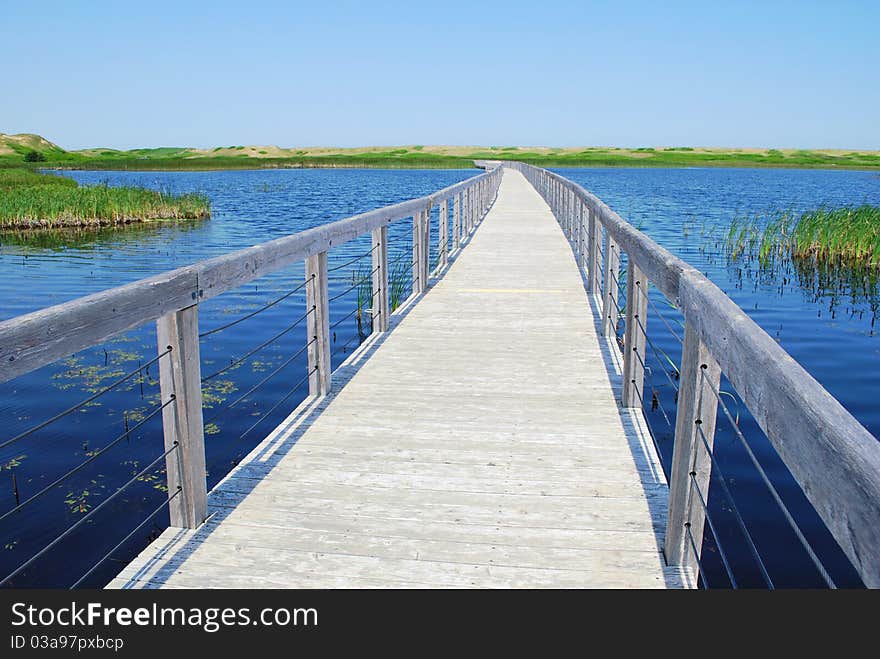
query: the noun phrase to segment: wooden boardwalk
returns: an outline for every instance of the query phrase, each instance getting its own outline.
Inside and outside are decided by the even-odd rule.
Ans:
[[[640,411],[620,408],[616,353],[599,335],[591,304],[568,242],[546,204],[520,173],[506,168],[497,200],[467,246],[425,294],[395,314],[391,332],[371,337],[334,375],[334,393],[322,399],[306,401],[209,494],[210,519],[197,530],[168,529],[109,584],[113,588],[306,587],[694,587],[686,570],[666,567],[662,554],[668,490]]]

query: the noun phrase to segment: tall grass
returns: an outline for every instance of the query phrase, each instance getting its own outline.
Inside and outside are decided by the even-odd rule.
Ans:
[[[22,170],[1,170],[0,175],[0,229],[10,230],[42,228],[81,227],[117,225],[153,220],[201,219],[210,216],[210,203],[206,195],[199,193],[173,194],[136,187],[114,187],[104,184],[93,186],[79,186],[72,179]]]
[[[723,245],[728,256],[735,259],[741,256],[757,257],[762,266],[770,266],[779,258],[832,265],[880,268],[880,207],[868,205],[833,208],[824,207],[799,214],[788,211],[779,212],[765,218],[737,219],[731,223]]]

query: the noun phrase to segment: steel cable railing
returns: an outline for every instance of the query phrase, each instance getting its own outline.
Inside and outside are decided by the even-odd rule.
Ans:
[[[216,333],[221,332],[255,316],[265,311],[283,301],[304,288],[309,280],[305,280],[301,284],[290,291],[254,311],[244,315],[232,321],[212,329],[199,334],[199,338],[201,339]]]
[[[785,519],[828,587],[834,589],[836,585],[812,547],[795,521],[788,508],[783,501],[775,486],[771,482],[764,469],[758,460],[722,397],[718,389],[705,377],[705,373],[701,369],[701,379],[715,396],[723,412],[730,423],[735,435],[739,440],[750,460],[759,474],[762,482],[769,492],[782,513]]]
[[[179,443],[175,441],[172,446],[133,477],[117,489],[110,495],[89,511],[85,515],[15,569],[0,581],[0,586],[7,584],[72,533],[84,524],[128,488],[166,459],[170,453],[179,449]]]
[[[69,407],[48,419],[0,443],[0,450],[1,450],[41,430],[72,413],[83,408],[105,394],[109,392],[159,361],[163,357],[167,355],[172,351],[170,347],[156,357],[116,380],[111,384],[74,405]]]

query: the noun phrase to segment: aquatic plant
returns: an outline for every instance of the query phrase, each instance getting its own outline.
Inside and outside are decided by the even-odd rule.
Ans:
[[[359,266],[351,272],[351,281],[357,293],[357,308],[356,313],[357,329],[360,342],[363,342],[368,334],[373,332],[372,309],[373,288],[372,279],[372,269],[363,266]],[[370,316],[370,329],[369,333],[364,331],[364,326],[363,317],[365,313]]]
[[[868,205],[835,208],[825,207],[797,214],[789,210],[773,213],[768,216],[734,220],[729,227],[724,245],[727,255],[734,259],[744,255],[756,256],[762,265],[770,265],[776,257],[853,266],[880,267],[880,207]]]
[[[0,230],[11,230],[117,225],[153,220],[175,220],[204,218],[210,216],[210,203],[206,195],[201,193],[173,194],[166,191],[156,191],[138,187],[112,187],[105,183],[93,186],[80,186],[72,179],[21,170],[0,170]]]
[[[732,222],[719,246],[731,265],[736,265],[740,288],[745,277],[767,285],[781,279],[780,290],[792,280],[815,301],[826,299],[832,318],[848,302],[850,315],[862,315],[859,304],[867,302],[872,318],[872,328],[880,310],[880,207],[868,205],[834,208],[822,207],[802,213],[786,210],[748,218],[737,218]]]
[[[393,264],[389,274],[389,307],[392,312],[397,309],[406,298],[406,291],[411,271],[411,265],[402,260],[398,260]]]

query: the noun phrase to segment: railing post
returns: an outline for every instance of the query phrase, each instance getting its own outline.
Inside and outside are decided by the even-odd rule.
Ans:
[[[588,266],[589,270],[588,279],[589,290],[594,296],[598,296],[600,292],[599,281],[599,243],[601,236],[601,227],[594,211],[588,208],[587,210],[588,216]]]
[[[458,250],[460,248],[461,238],[461,192],[455,195],[453,202],[453,243],[454,249]]]
[[[617,319],[619,311],[618,302],[619,295],[618,274],[620,257],[618,246],[611,236],[610,232],[606,231],[605,238],[605,261],[603,303],[603,313],[602,332],[604,336],[613,338],[616,334]]]
[[[308,356],[309,366],[309,396],[324,396],[331,391],[331,370],[327,260],[327,251],[306,258],[306,301],[307,311],[311,311],[307,317]]]
[[[585,235],[583,219],[583,202],[578,198],[576,198],[575,227],[575,251],[579,270],[583,270],[585,266]]]
[[[191,529],[197,528],[207,517],[207,492],[198,328],[198,304],[157,318],[157,338],[159,355],[169,351],[167,357],[159,360],[160,393],[162,401],[175,401],[162,410],[164,441],[167,453],[166,462],[168,494],[175,497],[169,502],[170,526]]]
[[[470,213],[469,202],[469,191],[466,187],[462,192],[461,196],[462,204],[461,216],[462,232],[462,242],[465,242],[469,234],[469,229],[470,221],[469,217]]]
[[[703,440],[712,450],[718,403],[712,388],[719,390],[721,369],[690,323],[686,323],[683,344],[673,455],[671,469],[665,549],[666,562],[670,565],[683,565],[694,571],[697,567],[702,544],[705,516],[700,497],[707,502],[711,471],[711,459]],[[697,549],[696,554],[691,547],[691,537]],[[699,487],[699,494],[694,490]]]
[[[372,258],[372,296],[372,327],[374,332],[386,332],[389,328],[390,313],[388,292],[389,278],[387,270],[387,226],[382,226],[372,231],[372,243],[373,247]]]
[[[648,282],[642,270],[629,258],[627,272],[626,321],[625,327],[622,402],[623,407],[632,408],[639,408],[644,395],[644,364],[646,349],[647,309]]]
[[[423,213],[422,237],[423,243],[422,249],[424,258],[423,260],[422,275],[424,278],[424,286],[423,291],[426,291],[428,287],[430,271],[430,264],[431,212],[430,204]]]
[[[566,223],[568,236],[570,241],[573,241],[574,237],[573,231],[574,211],[573,204],[574,198],[573,191],[567,188],[566,189]]]
[[[427,290],[428,253],[426,247],[427,238],[425,234],[428,222],[426,216],[429,216],[429,211],[417,211],[413,217],[413,291],[420,294]]]
[[[420,293],[422,284],[420,276],[421,266],[420,268],[421,250],[422,242],[420,233],[421,219],[421,211],[416,211],[413,216],[413,222],[412,263],[412,286],[414,294]]]
[[[439,211],[438,246],[439,266],[442,268],[448,264],[449,240],[448,213],[448,200],[445,199],[440,202]]]

